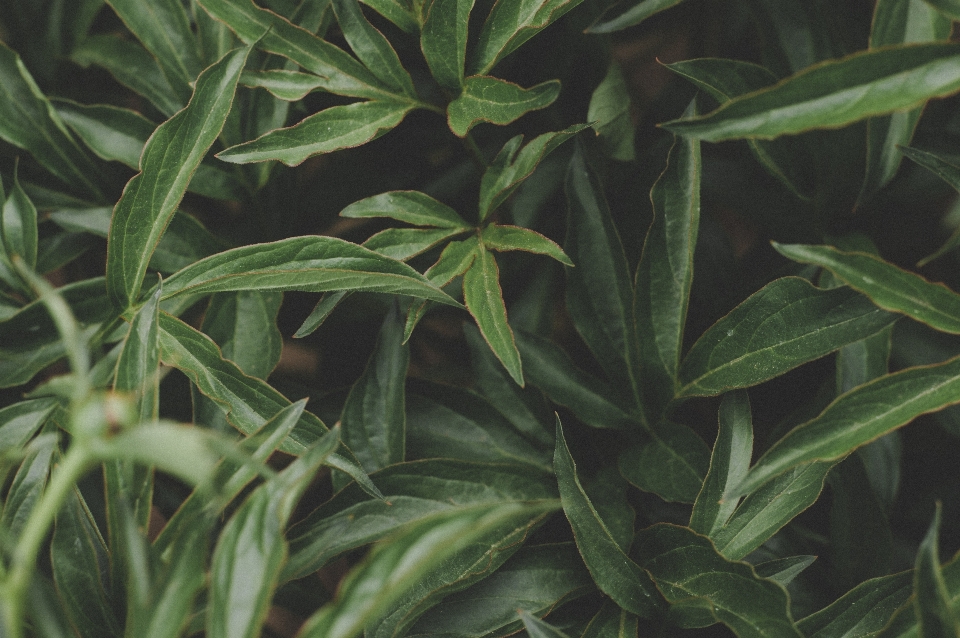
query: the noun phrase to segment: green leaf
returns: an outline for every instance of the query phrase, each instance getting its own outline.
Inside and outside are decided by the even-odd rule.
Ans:
[[[472,461],[532,464],[544,471],[551,471],[550,453],[542,446],[533,445],[517,432],[509,421],[496,411],[495,407],[469,390],[463,388],[421,382],[411,387],[408,397],[407,415],[408,429],[408,454],[410,459],[441,458],[454,458]]]
[[[636,155],[634,144],[635,127],[631,115],[631,101],[629,91],[620,66],[616,61],[611,61],[605,77],[592,93],[588,109],[587,118],[604,148],[611,158],[622,161],[633,161]]]
[[[740,560],[759,547],[796,516],[812,505],[820,495],[827,474],[834,464],[830,462],[802,464],[782,474],[753,492],[741,502],[730,519],[721,529],[714,531],[711,537],[718,551],[731,560]],[[736,501],[736,497],[730,495],[729,489],[723,500]]]
[[[595,590],[573,543],[564,544],[525,546],[493,574],[469,588],[446,598],[423,616],[410,630],[410,635],[465,635],[469,636],[508,635],[524,627],[517,613],[522,610],[541,617],[564,602]]]
[[[517,136],[508,141],[485,172],[481,181],[479,201],[479,219],[484,222],[521,184],[525,180],[533,174],[540,162],[562,143],[568,140],[588,126],[584,124],[578,124],[558,132],[546,133],[533,139],[519,151],[523,136]]]
[[[560,247],[551,240],[536,232],[528,229],[509,225],[489,224],[481,231],[481,241],[487,249],[502,252],[516,250],[549,256],[565,265],[573,267],[573,263]]]
[[[57,436],[49,436],[35,441],[28,450],[10,485],[4,501],[0,523],[6,543],[10,543],[11,548],[18,539],[26,521],[33,511],[45,488],[57,440]],[[8,451],[17,448],[1,448]]]
[[[349,485],[289,530],[291,555],[281,580],[300,578],[320,568],[338,555],[397,533],[406,524],[421,520],[438,512],[468,509],[483,504],[505,504],[518,501],[539,501],[557,499],[556,481],[549,474],[533,471],[530,465],[480,463],[460,460],[433,459],[393,465],[373,474],[372,478],[383,492],[385,500],[370,499],[357,485]]]
[[[369,473],[404,460],[406,432],[407,428],[405,406],[405,383],[409,361],[409,348],[402,344],[403,330],[403,321],[395,304],[384,320],[374,349],[361,376],[352,386],[346,400],[341,417],[343,442],[353,451],[364,470]]]
[[[527,633],[530,638],[569,638],[567,634],[524,610],[520,610],[519,614]]]
[[[229,55],[203,72],[197,80],[194,94],[186,108],[157,128],[144,149],[140,164],[142,172],[129,181],[114,211],[107,251],[107,287],[114,305],[123,308],[128,308],[138,295],[149,260],[183,196],[192,174],[219,134],[232,104],[235,87],[249,50],[241,49]]]
[[[133,393],[138,397],[139,412],[138,416],[140,421],[152,421],[159,417],[159,365],[160,361],[159,338],[159,300],[163,283],[138,311],[131,322],[130,329],[123,343],[123,348],[120,353],[114,377],[114,389],[121,392]]]
[[[7,259],[17,254],[31,269],[36,266],[38,245],[37,209],[23,190],[15,173],[13,185],[2,207],[2,215],[0,215],[0,234]],[[2,188],[0,188],[0,196],[2,196]]]
[[[918,550],[914,570],[914,607],[919,623],[919,634],[925,637],[935,638],[960,636],[960,620],[953,608],[951,592],[947,589],[939,559],[938,548],[941,507],[938,502],[933,520]]]
[[[165,281],[163,300],[179,295],[245,290],[295,290],[317,292],[336,290],[362,290],[403,294],[456,306],[460,305],[408,265],[343,240],[325,236],[302,236],[264,244],[252,244],[220,253],[197,262],[177,272]]]
[[[503,504],[478,506],[462,511],[438,513],[412,526],[388,541],[376,547],[367,559],[345,578],[338,590],[337,599],[309,619],[300,633],[305,638],[351,638],[360,634],[368,623],[375,619],[421,577],[441,565],[449,557],[489,531],[502,526],[509,521],[527,518],[534,514],[553,509],[556,505]]]
[[[284,529],[295,505],[320,466],[339,444],[339,432],[334,428],[286,468],[259,487],[249,496],[227,523],[219,538],[213,557],[210,592],[206,616],[206,632],[212,638],[252,638],[260,634],[287,551]]]
[[[520,353],[517,349],[513,333],[508,323],[506,309],[500,287],[498,266],[492,254],[481,247],[476,259],[465,274],[463,284],[465,305],[474,318],[481,333],[491,349],[507,370],[516,383],[522,387],[524,383]]]
[[[960,4],[958,4],[956,0],[924,0],[934,7],[945,16],[955,21],[960,20]]]
[[[752,386],[777,376],[803,363],[817,359],[843,346],[870,336],[893,322],[896,316],[878,309],[869,299],[846,287],[824,290],[815,287],[805,280],[794,277],[785,277],[774,281],[752,295],[704,333],[692,347],[681,364],[679,373],[680,389],[677,396],[710,396],[732,389]]]
[[[930,152],[910,147],[900,146],[898,150],[912,160],[929,170],[949,184],[955,189],[960,190],[960,164],[956,157],[939,153]],[[917,267],[922,267],[950,251],[960,243],[960,231],[955,229],[951,235],[938,250],[918,262]]]
[[[796,556],[768,561],[754,565],[755,572],[763,578],[767,578],[776,582],[785,587],[787,587],[794,579],[798,575],[816,560],[817,556]]]
[[[333,0],[332,5],[345,38],[359,59],[383,84],[394,92],[416,100],[416,92],[409,74],[403,67],[395,51],[383,34],[371,25],[364,16],[357,0]]]
[[[414,106],[410,104],[391,101],[369,101],[328,108],[308,117],[292,127],[273,130],[252,141],[230,147],[215,156],[228,162],[241,164],[274,160],[278,160],[289,166],[297,166],[311,156],[362,145],[385,134],[397,126]]]
[[[498,62],[521,46],[525,42],[566,13],[580,4],[581,0],[511,0],[495,4],[485,21],[471,55],[469,68],[472,74],[487,74]]]
[[[91,65],[97,65],[107,70],[117,81],[145,98],[165,116],[170,117],[182,109],[189,94],[183,97],[172,86],[155,59],[138,43],[113,35],[94,35],[87,38],[71,52],[70,59],[85,68]]]
[[[576,328],[618,391],[636,396],[639,377],[639,348],[634,314],[634,292],[622,243],[612,218],[598,178],[587,164],[582,147],[578,146],[566,174],[566,193],[569,214],[565,250],[577,267],[567,270],[567,307]]]
[[[103,199],[99,185],[100,169],[77,144],[49,101],[42,93],[18,55],[5,45],[0,44],[0,86],[4,87],[0,95],[0,138],[13,145],[29,152],[41,165],[66,184],[98,199]]]
[[[216,19],[228,25],[245,44],[256,44],[257,48],[286,57],[306,70],[325,79],[323,89],[335,94],[363,98],[380,99],[389,97],[394,94],[379,81],[374,74],[349,54],[271,11],[259,7],[251,0],[198,0],[202,7]]]
[[[636,25],[655,14],[679,4],[684,0],[639,0],[624,11],[621,6],[616,6],[609,10],[596,22],[586,30],[590,33],[608,33],[620,30]]]
[[[590,621],[581,638],[638,638],[638,621],[637,617],[622,609],[610,600],[606,600],[600,610]]]
[[[461,94],[447,106],[448,126],[458,137],[463,137],[479,122],[488,122],[499,125],[506,125],[518,119],[528,112],[545,108],[554,102],[559,95],[560,83],[556,80],[545,82],[527,89],[501,79],[483,75],[465,77]]]
[[[688,528],[659,523],[638,533],[639,563],[650,575],[663,595],[670,603],[687,602],[692,598],[704,601],[716,619],[726,625],[742,638],[778,636],[801,636],[790,616],[788,594],[782,586],[770,580],[760,578],[749,564],[728,560],[719,554],[708,538],[697,534]]]
[[[425,272],[425,276],[438,286],[444,286],[465,273],[473,264],[482,249],[478,237],[473,236],[461,241],[451,241],[443,250],[437,262]]]
[[[832,638],[836,636],[876,636],[889,622],[894,613],[908,601],[911,594],[913,573],[910,571],[865,581],[823,609],[804,618],[797,622],[797,626],[807,638]]]
[[[273,96],[285,101],[294,102],[303,99],[306,95],[323,87],[327,79],[313,74],[281,69],[270,69],[262,71],[244,71],[241,75],[239,83],[244,86],[252,88],[262,88],[268,91]]]
[[[557,476],[564,511],[571,525],[578,548],[597,586],[623,609],[642,617],[649,617],[655,614],[660,607],[661,603],[658,593],[647,575],[624,552],[614,539],[581,486],[576,474],[576,467],[565,440],[560,422],[557,417],[556,448],[554,458],[554,470]]]
[[[635,429],[639,422],[638,418],[631,415],[629,410],[623,406],[623,401],[606,383],[577,367],[564,351],[547,340],[518,330],[515,334],[517,346],[520,351],[527,377],[533,385],[541,389],[553,402],[568,408],[580,419],[592,427],[619,429]]]
[[[753,449],[753,429],[749,395],[744,391],[735,391],[724,395],[720,405],[718,435],[711,455],[709,470],[694,504],[690,519],[689,527],[698,533],[713,537],[726,523],[736,508],[738,501],[734,499],[722,500],[728,486],[738,483],[745,475],[749,467]]]
[[[420,27],[418,20],[411,11],[411,7],[402,0],[364,0],[364,4],[371,8],[405,32],[415,34]]]
[[[793,245],[774,244],[777,250],[792,260],[824,267],[851,287],[864,293],[877,305],[888,310],[905,314],[936,329],[953,334],[960,334],[960,296],[942,284],[931,283],[918,275],[903,270],[873,255],[841,251],[829,246]]]
[[[469,19],[475,0],[430,0],[426,5],[424,11],[425,17],[421,31],[420,42],[422,51],[434,78],[441,87],[459,92],[463,83]]]
[[[653,492],[665,500],[673,502],[694,503],[701,490],[710,460],[710,452],[703,440],[690,427],[677,423],[661,422],[650,433],[650,440],[627,448],[618,456],[618,466],[622,475],[631,483],[643,491]]]
[[[177,0],[165,0],[153,1],[147,4],[134,0],[106,0],[130,30],[157,60],[167,78],[178,91],[182,100],[189,97],[190,90],[189,86],[199,74],[203,66],[198,54],[196,38],[191,31],[189,21],[182,3]]]
[[[667,166],[650,191],[654,218],[648,230],[636,276],[634,313],[645,392],[648,411],[657,416],[673,397],[676,390],[679,363],[693,276],[694,252],[699,231],[701,162],[699,141],[676,138],[667,159]],[[695,106],[692,102],[687,111],[692,112]]]
[[[350,295],[349,289],[324,293],[311,312],[294,334],[292,338],[302,338],[311,334],[319,328],[329,315],[341,301]]]
[[[386,217],[418,226],[428,226],[451,229],[466,229],[471,226],[452,208],[423,193],[416,191],[392,191],[357,201],[340,211],[340,217],[359,218]]]
[[[197,485],[205,483],[211,476],[218,458],[210,432],[192,426],[160,421],[128,429],[112,437],[106,442],[98,444],[94,449],[99,458],[108,459],[127,460],[155,466],[189,483]]]
[[[772,87],[736,98],[709,114],[685,120],[675,120],[662,126],[677,134],[714,142],[745,137],[767,139],[814,129],[837,128],[864,118],[922,105],[926,100],[951,94],[960,89],[960,70],[955,63],[958,48],[954,44],[933,43],[902,45],[855,53],[842,59],[826,61],[811,67]]]
[[[460,229],[452,229],[388,228],[369,237],[362,245],[369,249],[391,258],[404,261],[421,254],[445,240],[465,232]]]

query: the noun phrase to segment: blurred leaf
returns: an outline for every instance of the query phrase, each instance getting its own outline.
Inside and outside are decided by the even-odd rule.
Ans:
[[[31,579],[29,593],[27,597],[27,613],[38,638],[75,638],[76,634],[70,624],[62,604],[58,598],[54,585],[46,575],[35,573]]]
[[[140,164],[142,172],[129,181],[113,213],[107,251],[107,287],[114,305],[125,310],[135,300],[139,292],[149,260],[184,194],[191,175],[219,134],[232,104],[235,87],[249,50],[241,48],[203,72],[197,80],[194,94],[186,108],[156,129],[143,151]]]
[[[676,391],[679,362],[694,271],[694,254],[699,228],[701,163],[699,142],[676,137],[667,159],[667,165],[650,192],[654,218],[647,232],[636,276],[634,310],[643,378],[644,393],[647,398],[644,404],[650,416],[657,419]],[[695,104],[691,103],[687,112],[695,113]]]
[[[442,564],[447,558],[485,533],[512,520],[522,519],[556,507],[552,504],[518,504],[481,505],[462,511],[438,513],[411,526],[390,540],[374,548],[369,557],[349,574],[339,588],[335,602],[323,608],[308,620],[300,634],[305,638],[351,638],[361,633],[368,623],[375,619],[421,577]]]
[[[393,47],[380,31],[374,28],[364,17],[357,0],[332,0],[332,5],[344,36],[351,48],[360,60],[383,84],[394,92],[415,99],[417,95],[409,74],[403,67]]]
[[[349,485],[290,529],[288,535],[291,545],[290,559],[285,567],[282,580],[300,578],[320,568],[338,555],[397,533],[404,525],[419,521],[439,512],[469,509],[475,506],[551,500],[558,498],[556,482],[548,473],[532,470],[530,465],[480,463],[460,460],[432,459],[397,464],[376,472],[371,477],[384,494],[385,500],[370,499],[357,485]]]
[[[11,451],[19,450],[33,437],[57,406],[57,402],[52,399],[45,398],[21,401],[0,409],[0,450]]]
[[[643,570],[629,558],[615,540],[585,493],[576,474],[576,467],[564,438],[560,421],[557,417],[556,447],[554,458],[554,470],[557,476],[564,512],[571,525],[577,545],[594,581],[600,589],[624,609],[642,617],[652,617],[660,607],[661,601],[655,587]]]
[[[510,634],[523,627],[517,612],[523,610],[541,617],[564,602],[578,597],[595,589],[573,543],[562,544],[525,546],[489,577],[463,591],[448,597],[420,618],[410,631],[411,635],[442,635],[447,634],[477,636]]]
[[[565,265],[573,267],[574,265],[560,247],[551,240],[536,232],[529,229],[509,225],[489,224],[481,230],[481,240],[486,248],[502,252],[516,250],[549,256]]]
[[[628,7],[624,7],[619,4],[615,5],[607,11],[592,25],[586,30],[590,33],[608,33],[624,29],[638,24],[649,17],[683,2],[683,0],[639,0]]]
[[[790,616],[788,595],[785,589],[775,582],[758,577],[749,564],[728,560],[721,556],[707,538],[699,535],[687,528],[659,523],[638,533],[637,546],[640,554],[638,562],[650,575],[668,602],[687,601],[691,598],[702,599],[709,605],[712,614],[741,637],[800,636]]]
[[[910,571],[865,581],[823,609],[798,621],[797,626],[807,638],[831,638],[837,636],[877,636],[890,620],[891,616],[908,601],[912,591],[912,581],[913,573]]]
[[[0,235],[6,256],[11,259],[14,254],[20,256],[30,269],[35,268],[37,261],[38,240],[37,219],[37,209],[22,189],[15,173],[12,187],[2,207],[2,216],[0,216]],[[0,187],[0,195],[4,194]]]
[[[581,638],[638,638],[638,621],[637,617],[622,609],[610,600],[606,600],[600,610],[590,621]]]
[[[479,202],[479,218],[481,222],[487,219],[526,179],[532,175],[541,162],[560,145],[588,127],[584,124],[578,124],[558,132],[545,133],[536,137],[521,149],[522,136],[517,136],[508,141],[485,172],[481,180]]]
[[[283,532],[295,505],[320,466],[339,444],[339,431],[334,428],[281,472],[264,483],[249,496],[226,524],[214,551],[211,572],[210,596],[206,616],[207,635],[213,638],[251,638],[259,636],[287,551],[287,543]]]
[[[953,20],[960,20],[960,4],[958,4],[956,0],[924,0],[934,7],[945,16]]]
[[[507,370],[516,383],[522,387],[524,383],[520,353],[517,349],[513,333],[508,323],[506,309],[500,288],[499,271],[495,258],[491,253],[481,247],[476,259],[464,275],[463,285],[465,305],[474,318],[481,333],[491,349]]]
[[[293,127],[273,130],[254,140],[231,147],[217,154],[218,158],[227,162],[243,164],[271,160],[278,160],[289,166],[297,166],[311,156],[362,145],[381,136],[396,127],[413,107],[411,104],[391,101],[367,101],[329,108],[306,118]]]
[[[452,208],[423,193],[416,191],[392,191],[357,201],[340,211],[340,217],[357,218],[386,217],[418,226],[428,226],[451,229],[466,229],[471,226]]]
[[[940,564],[938,550],[941,507],[938,502],[931,525],[918,550],[914,570],[914,606],[919,622],[919,634],[925,637],[935,638],[960,636],[960,620],[954,610],[951,592],[947,588]]]
[[[635,126],[632,120],[630,108],[631,102],[629,91],[620,66],[616,61],[611,61],[605,77],[593,92],[588,109],[587,118],[603,146],[611,158],[622,161],[631,161],[635,159],[634,138]]]
[[[461,94],[448,105],[447,110],[449,128],[459,137],[464,137],[477,123],[486,122],[501,125],[509,124],[528,112],[545,108],[555,101],[560,92],[560,83],[554,80],[525,89],[517,85],[491,76],[479,75],[465,78]]]
[[[46,485],[54,451],[57,446],[57,436],[39,438],[28,450],[6,493],[0,518],[0,527],[3,531],[4,544],[12,547],[41,496]],[[6,450],[11,449],[4,447],[0,449]]]
[[[675,120],[662,125],[674,133],[714,142],[745,137],[766,139],[820,128],[836,128],[867,117],[921,105],[928,99],[948,95],[960,89],[960,68],[955,63],[957,46],[947,43],[903,45],[856,53],[841,59],[827,61],[811,67],[772,87],[736,98],[709,114],[685,120]]]
[[[817,359],[843,346],[874,334],[894,321],[897,316],[878,309],[868,298],[846,287],[824,290],[815,287],[805,280],[794,277],[785,277],[774,281],[752,295],[704,333],[690,349],[679,368],[680,386],[678,397],[715,395],[732,389],[752,386],[777,376],[803,363]]]
[[[738,501],[734,499],[723,499],[726,488],[741,481],[748,470],[753,450],[753,428],[749,395],[744,391],[735,391],[724,395],[720,405],[718,420],[719,424],[717,438],[711,454],[709,470],[694,504],[689,525],[695,532],[713,537],[726,523],[736,508]]]
[[[218,460],[210,433],[196,427],[160,421],[141,425],[111,437],[109,441],[96,446],[95,451],[100,458],[128,460],[155,466],[189,483],[201,484],[209,479]]]
[[[474,0],[432,0],[424,3],[424,20],[420,38],[421,48],[435,81],[445,89],[459,90],[463,84],[469,20],[470,13],[474,5]]]
[[[703,485],[710,461],[710,451],[701,438],[689,426],[665,421],[660,423],[649,433],[651,439],[643,443],[631,446],[621,452],[618,457],[618,466],[622,475],[632,484],[644,491],[656,493],[662,499],[672,502],[694,503]]]
[[[517,49],[525,42],[579,4],[582,0],[512,0],[495,4],[488,15],[478,36],[470,57],[469,69],[471,74],[486,74],[502,59]]]
[[[37,274],[46,275],[70,263],[88,251],[91,247],[85,236],[81,233],[61,232],[43,238],[38,243],[38,250],[36,268]],[[2,309],[0,309],[0,318],[3,314]]]
[[[530,638],[568,638],[567,634],[524,610],[520,610],[519,614],[527,633]]]
[[[17,54],[4,45],[0,44],[0,84],[3,88],[0,98],[0,138],[11,144],[28,152],[45,168],[65,183],[97,199],[102,199],[99,168],[78,145],[71,135],[51,104],[41,91]]]
[[[578,331],[618,391],[638,396],[639,378],[639,348],[634,312],[634,292],[623,247],[597,176],[587,164],[582,146],[578,145],[568,169],[566,180],[568,219],[565,250],[577,267],[567,270],[567,308]]]

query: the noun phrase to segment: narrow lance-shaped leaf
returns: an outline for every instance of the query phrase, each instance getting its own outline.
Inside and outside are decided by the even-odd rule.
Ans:
[[[960,334],[960,296],[941,284],[934,284],[915,274],[903,270],[873,255],[840,251],[830,246],[792,245],[774,244],[777,250],[792,260],[824,267],[851,287],[864,293],[877,305],[884,309],[905,314],[936,329],[954,334]]]
[[[661,602],[653,584],[641,568],[628,557],[613,538],[581,486],[576,474],[576,468],[564,438],[560,421],[557,417],[556,446],[554,460],[554,469],[557,476],[564,511],[573,529],[577,546],[594,580],[600,589],[624,609],[643,617],[649,617],[659,609]]]
[[[680,4],[684,0],[639,0],[624,10],[619,5],[613,7],[602,15],[597,21],[586,30],[590,33],[608,33],[624,29],[636,25],[659,12]]]
[[[349,296],[350,292],[347,290],[341,290],[324,293],[311,312],[294,334],[292,338],[303,338],[313,333],[326,319],[333,311],[339,303]]]
[[[332,5],[345,38],[359,59],[383,84],[399,94],[416,99],[416,92],[409,74],[403,67],[395,51],[383,34],[370,24],[362,13],[358,0],[333,0]]]
[[[673,397],[675,391],[686,317],[693,277],[693,261],[699,227],[700,205],[700,150],[698,141],[677,137],[671,149],[666,167],[651,190],[654,218],[647,233],[636,277],[634,314],[636,322],[641,364],[644,371],[644,390],[648,397],[646,405],[659,412]],[[695,112],[695,105],[691,104],[687,112]]]
[[[289,166],[295,166],[312,156],[337,150],[359,146],[379,137],[399,125],[407,113],[414,108],[413,104],[390,101],[368,101],[328,108],[308,117],[292,127],[273,130],[254,140],[231,147],[217,154],[218,158],[228,162],[241,164],[274,160],[278,160]]]
[[[323,87],[325,83],[325,79],[313,74],[281,69],[271,69],[262,71],[244,71],[239,81],[241,85],[252,88],[263,88],[279,99],[292,102],[303,99],[306,95]]]
[[[486,248],[502,252],[517,250],[550,256],[567,266],[574,267],[573,263],[557,244],[540,234],[532,230],[515,226],[494,224],[489,224],[481,231],[481,240]]]
[[[456,229],[466,228],[470,226],[454,209],[421,192],[415,191],[391,191],[357,201],[342,210],[340,216],[348,218],[361,218],[386,217],[414,225]]]
[[[952,597],[946,585],[940,564],[938,548],[941,507],[938,502],[931,525],[918,550],[914,570],[914,607],[919,623],[919,634],[926,637],[950,637],[960,635],[960,620],[953,608]]]
[[[876,636],[889,622],[894,613],[908,601],[912,592],[912,570],[898,574],[872,579],[860,584],[826,607],[798,621],[797,626],[807,638],[824,638],[847,635]]]
[[[418,17],[414,15],[413,8],[407,4],[402,0],[364,0],[364,4],[371,8],[385,18],[407,33],[415,34],[420,27]]]
[[[0,236],[3,242],[3,247],[8,258],[18,254],[30,268],[34,268],[37,262],[38,240],[37,217],[37,209],[23,190],[15,172],[13,185],[9,194],[2,206],[2,216],[0,216]],[[0,186],[0,198],[4,194]]]
[[[608,68],[607,74],[591,95],[587,116],[603,147],[612,159],[631,162],[636,156],[634,145],[635,126],[631,115],[631,100],[627,84],[619,64],[614,59]]]
[[[525,610],[520,610],[519,614],[523,622],[523,624],[530,638],[568,638],[567,634]]]
[[[369,237],[362,245],[366,248],[397,260],[406,261],[423,253],[446,240],[463,233],[464,229],[400,228],[388,228]]]
[[[524,383],[520,353],[517,348],[512,330],[509,325],[499,280],[499,270],[492,253],[481,247],[471,267],[465,272],[463,285],[465,305],[475,319],[483,337],[517,384],[522,387]]]
[[[735,496],[751,492],[771,478],[788,469],[809,461],[838,459],[861,446],[909,422],[921,414],[938,410],[960,401],[960,358],[954,358],[942,364],[911,368],[887,375],[854,389],[835,400],[819,416],[793,429],[775,444],[763,455],[740,483],[727,489],[727,496]]]
[[[642,490],[654,493],[666,501],[673,502],[693,503],[701,489],[709,465],[710,451],[699,435],[686,425],[662,421],[649,431],[649,440],[630,446],[618,455],[618,467],[622,475],[632,484]]]
[[[889,47],[853,54],[845,58],[827,61],[804,70],[772,87],[734,99],[710,114],[686,120],[675,120],[663,126],[675,133],[714,142],[745,137],[766,139],[821,128],[835,128],[866,118],[920,105],[929,99],[949,95],[960,89],[960,70],[955,63],[958,47],[947,42]]]
[[[464,137],[477,123],[486,122],[501,125],[509,124],[530,111],[545,108],[554,102],[559,95],[560,83],[554,80],[526,89],[501,79],[488,76],[471,76],[464,80],[461,94],[447,106],[448,126],[458,137]]]
[[[421,32],[420,41],[422,51],[434,78],[442,87],[452,90],[459,90],[462,84],[464,75],[469,18],[475,0],[431,0],[425,9],[425,17]]]
[[[846,287],[824,290],[815,287],[805,280],[793,276],[776,280],[752,295],[709,329],[692,347],[680,366],[678,396],[710,396],[732,389],[752,386],[777,376],[803,363],[817,359],[845,345],[872,335],[895,321],[896,315],[880,310],[867,298]]]
[[[159,364],[160,360],[159,339],[159,303],[162,287],[162,282],[147,302],[142,306],[133,319],[117,363],[114,386],[117,391],[134,393],[138,396],[139,418],[143,421],[151,421],[158,417],[159,387]]]
[[[957,158],[940,153],[935,153],[901,145],[898,150],[907,157],[918,164],[929,170],[949,184],[955,189],[960,190],[960,166]],[[960,244],[960,229],[956,229],[940,248],[930,255],[918,261],[917,266],[919,268],[944,255]]]
[[[137,298],[150,258],[182,198],[193,173],[221,130],[232,105],[235,86],[250,49],[240,49],[224,57],[221,61],[204,71],[197,80],[193,97],[186,108],[156,129],[144,150],[141,159],[141,172],[128,183],[114,211],[107,251],[107,285],[111,299],[117,307],[126,308]]]
[[[9,487],[0,517],[0,527],[12,543],[16,542],[28,518],[33,511],[45,488],[57,441],[57,436],[49,436],[44,440],[37,439],[29,448]]]

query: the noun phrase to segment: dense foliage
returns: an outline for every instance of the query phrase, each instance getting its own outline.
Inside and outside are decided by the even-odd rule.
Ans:
[[[0,633],[9,637],[248,637],[553,636],[960,637],[960,559],[948,560],[960,543],[960,323],[960,207],[960,46],[950,41],[958,0],[687,0],[260,0],[5,0],[0,5]]]

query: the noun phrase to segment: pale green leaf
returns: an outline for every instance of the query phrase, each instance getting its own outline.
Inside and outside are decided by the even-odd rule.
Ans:
[[[239,83],[244,86],[252,88],[263,88],[279,99],[294,102],[302,99],[308,94],[319,89],[322,89],[326,82],[325,78],[313,74],[281,69],[271,69],[260,71],[244,71],[241,75]]]
[[[521,358],[515,342],[513,332],[509,325],[499,280],[499,269],[492,253],[481,248],[475,260],[465,274],[463,284],[465,305],[474,318],[481,333],[493,352],[509,372],[514,381],[522,387],[524,383]]]
[[[8,196],[2,206],[2,214],[0,214],[0,234],[7,259],[17,255],[31,268],[36,267],[38,246],[37,209],[22,188],[15,173],[13,185]],[[4,193],[0,187],[0,197]]]
[[[383,35],[366,20],[360,8],[358,0],[333,0],[332,5],[342,32],[349,45],[360,60],[383,84],[394,92],[416,100],[416,92],[409,74],[403,67],[393,47]]]
[[[385,256],[402,261],[406,261],[429,250],[443,241],[463,233],[461,229],[388,228],[369,237],[362,245],[367,248]]]
[[[573,267],[573,263],[556,243],[536,232],[529,229],[509,225],[489,224],[481,232],[481,240],[487,249],[504,252],[517,250],[550,256],[565,265]]]
[[[469,17],[475,0],[430,0],[426,5],[424,11],[425,16],[420,38],[421,48],[435,80],[444,88],[459,91],[463,83],[465,64]]]
[[[454,229],[465,229],[471,227],[455,210],[431,197],[418,191],[392,191],[357,201],[342,210],[340,216],[350,218],[386,217],[414,225]]]
[[[559,95],[560,83],[554,80],[525,89],[515,84],[493,77],[480,75],[467,77],[464,81],[461,94],[447,106],[448,125],[456,135],[463,137],[478,123],[487,122],[499,125],[509,124],[530,111],[542,109],[554,102]]]

